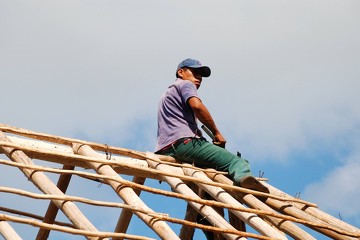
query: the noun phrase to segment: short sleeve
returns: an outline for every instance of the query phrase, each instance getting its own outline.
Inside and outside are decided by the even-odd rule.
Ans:
[[[190,81],[185,80],[181,86],[180,84],[180,90],[182,99],[184,102],[185,103],[187,102],[189,98],[194,97],[198,97],[197,90],[195,84],[194,84]]]

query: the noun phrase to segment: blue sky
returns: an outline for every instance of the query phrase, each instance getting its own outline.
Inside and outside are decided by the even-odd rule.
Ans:
[[[264,1],[256,0],[219,2],[215,1],[100,1],[88,0],[40,1],[0,0],[0,100],[1,104],[0,122],[22,128],[69,137],[74,137],[144,151],[152,151],[155,145],[157,104],[161,94],[175,79],[176,66],[183,59],[189,57],[197,58],[212,69],[211,78],[205,79],[199,93],[203,102],[207,105],[228,142],[227,148],[235,153],[238,149],[250,161],[255,176],[261,170],[272,184],[292,195],[300,192],[303,199],[318,203],[322,210],[337,216],[356,226],[360,227],[360,174],[360,110],[359,106],[360,72],[360,3],[354,0],[284,1]],[[2,184],[6,176],[23,176],[1,167],[0,178]],[[36,191],[28,182],[7,182]],[[100,224],[111,231],[113,222]],[[16,225],[24,234],[28,234],[29,229]],[[109,219],[117,219],[118,213],[109,213]],[[117,199],[109,190],[108,201]],[[82,193],[92,195],[90,185]],[[182,211],[175,210],[176,216],[182,217]],[[100,213],[95,209],[90,212],[95,216]],[[107,191],[103,185],[98,191]]]

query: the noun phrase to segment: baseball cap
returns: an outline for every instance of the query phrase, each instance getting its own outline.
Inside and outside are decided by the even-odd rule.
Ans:
[[[185,67],[192,68],[200,69],[201,71],[201,76],[204,77],[209,77],[211,73],[211,71],[209,67],[207,66],[202,66],[200,62],[200,61],[190,58],[188,58],[179,63],[179,64],[177,68],[176,72],[180,69]]]

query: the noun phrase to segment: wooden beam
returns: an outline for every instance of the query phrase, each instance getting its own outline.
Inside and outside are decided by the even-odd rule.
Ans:
[[[51,201],[49,205],[46,213],[44,217],[43,222],[46,223],[53,224],[56,218],[59,208]],[[66,193],[66,191],[70,182],[72,175],[68,174],[61,174],[59,178],[57,185],[58,188],[64,193]],[[40,228],[36,238],[36,240],[40,240],[47,239],[49,235],[50,231],[50,230],[42,228]],[[63,165],[63,170],[73,170],[76,168],[73,166]]]
[[[274,209],[279,210],[277,211],[282,212],[294,217],[305,220],[310,222],[319,224],[324,225],[329,225],[325,222],[324,222],[317,218],[295,207],[291,204],[287,203],[287,204],[277,200],[271,199],[269,199],[265,202]],[[308,226],[314,230],[319,232],[329,237],[334,239],[351,240],[356,240],[357,238],[350,237],[333,231],[328,229],[319,227],[310,226]]]
[[[183,240],[191,240],[193,239],[194,231],[195,229],[188,226],[183,225],[180,230],[179,238]],[[188,221],[195,222],[196,222],[197,216],[198,216],[198,212],[193,208],[192,208],[190,204],[187,204],[186,212],[185,215],[184,219]],[[198,193],[199,189],[197,185],[193,183],[189,183],[188,185],[191,190]]]
[[[49,134],[41,133],[11,126],[4,124],[0,124],[0,131],[5,132],[11,133],[22,136],[39,140],[44,141],[71,146],[76,143],[78,144],[91,146],[90,147],[95,150],[105,151],[110,153],[115,154],[142,159],[145,160],[145,153],[129,149],[110,146],[106,144],[102,144],[76,139],[57,136]],[[164,161],[171,162],[177,162],[173,157],[162,155],[157,155],[157,157]]]
[[[246,226],[245,222],[241,220],[237,217],[236,216],[235,214],[230,211],[228,211],[229,219],[230,224],[236,229],[240,231],[246,232]]]
[[[90,158],[73,154],[72,149],[66,146],[61,146],[45,142],[31,140],[10,136],[11,143],[0,143],[0,145],[6,146],[14,148],[21,150],[28,156],[35,159],[67,165],[84,168],[88,168],[87,162],[92,160]],[[146,161],[140,159],[113,155],[110,160],[115,163],[112,166],[117,173],[132,176],[134,175],[139,176],[146,178],[150,178],[160,180],[159,173],[154,173],[149,169]],[[100,161],[107,162],[105,154],[102,154],[103,156]],[[0,151],[1,154],[1,148]]]
[[[133,216],[133,212],[127,209],[123,209],[120,216],[115,229],[115,232],[120,233],[126,233],[132,217]],[[139,184],[143,185],[145,182],[146,178],[135,176],[133,178],[133,182]],[[141,190],[139,189],[134,189],[135,195],[136,193],[139,197],[140,196]],[[122,240],[122,238],[113,238],[113,240]]]
[[[267,215],[259,216],[270,222],[271,224],[295,239],[304,240],[315,240],[315,238],[305,231],[290,221],[279,218],[274,217]],[[248,206],[253,208],[267,211],[276,213],[274,210],[261,201],[257,199],[257,198],[250,194],[245,195],[241,193],[233,191],[229,192],[238,200],[242,202]],[[209,173],[208,175],[210,179],[226,184],[233,185],[233,181],[226,177],[222,175],[214,174]]]
[[[91,223],[82,213],[76,206],[73,202],[68,201],[54,200],[55,205],[60,209],[77,228],[85,230],[97,232],[97,230]],[[24,168],[20,169],[29,180],[45,194],[53,194],[64,195],[60,189],[44,174],[42,172],[38,172]],[[17,150],[13,148],[0,146],[0,148],[12,161],[29,165],[33,165],[32,160],[21,151]],[[0,132],[0,141],[8,142],[10,141],[1,130]],[[95,239],[90,237],[89,239]]]
[[[327,223],[331,225],[332,226],[339,228],[345,231],[352,232],[359,232],[359,229],[353,226],[322,211],[318,208],[307,206],[303,204],[296,202],[292,202],[292,205],[300,209],[322,221]],[[282,191],[267,183],[263,183],[269,190],[275,194],[283,196],[285,196],[291,200],[291,199],[295,199],[294,197]]]
[[[83,156],[79,156],[62,152],[49,152],[42,150],[35,150],[30,147],[25,147],[18,144],[8,143],[0,141],[0,145],[22,150],[28,154],[30,153],[27,151],[35,151],[41,154],[46,154],[49,162],[53,158],[66,158],[73,161],[65,165],[71,165],[78,166],[72,162],[83,162],[84,168],[87,168],[85,164],[88,162],[94,162],[103,164],[110,165],[114,168],[114,166],[118,166],[123,169],[136,170],[129,173],[132,175],[142,176],[141,174],[137,174],[137,170],[154,174],[160,178],[160,176],[165,175],[179,178],[186,182],[190,181],[193,182],[202,180],[187,176],[186,176],[181,172],[177,173],[184,167],[204,172],[214,173],[218,174],[222,174],[225,172],[219,172],[213,169],[204,169],[198,168],[188,164],[187,165],[176,163],[176,166],[171,173],[167,172],[160,171],[152,169],[149,169],[146,163],[146,167],[142,167],[138,166],[131,161],[134,159],[124,158],[119,158],[123,160],[121,161],[114,157],[111,158],[111,160],[106,160],[102,159]],[[243,188],[236,186],[232,186],[225,184],[215,182],[207,183],[207,184],[220,187],[226,190],[233,190],[252,194],[256,196],[272,198],[287,202],[290,200],[289,198],[282,197],[252,190],[251,189]],[[305,204],[308,206],[317,206],[316,204],[305,201],[304,200],[291,198],[292,202],[297,202]],[[148,159],[160,163],[164,163],[154,154],[155,158]],[[174,166],[175,163],[170,163],[166,162],[166,164]]]
[[[2,211],[10,213],[21,216],[26,216],[26,217],[35,219],[39,220],[43,220],[43,216],[41,216],[34,214],[10,208],[7,208],[0,206],[0,211]],[[69,228],[74,228],[74,224],[62,222],[58,221],[53,222],[57,225],[62,226],[71,227]]]
[[[137,195],[132,188],[123,186],[118,182],[113,181],[109,180],[104,180],[117,192],[118,196],[122,198],[124,202],[130,205],[134,205],[143,209],[150,212],[155,212],[147,206]],[[138,212],[134,213],[147,224],[151,228],[163,239],[179,239],[177,235],[173,231],[164,221],[155,219],[151,216]],[[93,169],[98,173],[103,175],[110,176],[120,179],[122,179],[112,168],[111,166],[106,165],[93,162],[89,162],[89,167]],[[101,157],[101,155],[96,152],[88,146],[79,144],[73,144],[74,153],[86,156]]]
[[[136,235],[109,232],[90,231],[64,227],[52,224],[49,224],[34,220],[34,219],[23,218],[2,214],[0,214],[0,221],[5,220],[3,221],[8,221],[29,225],[36,227],[47,228],[56,231],[58,231],[71,234],[80,235],[89,239],[99,240],[108,239],[108,237],[121,237],[126,239],[143,240],[153,240],[155,239]]]
[[[210,222],[214,226],[226,229],[235,230],[227,221],[223,218],[212,208],[206,205],[201,204],[193,202],[188,202],[193,208]],[[189,188],[183,181],[178,178],[173,177],[163,176],[163,181],[167,182],[171,186],[174,191],[178,192],[196,199],[200,199],[200,197]],[[156,169],[169,172],[173,171],[174,167],[163,164],[160,164],[149,159],[147,159],[150,166]],[[241,238],[237,235],[226,233],[222,233],[225,238],[230,240],[237,239],[245,240],[247,238]],[[147,155],[151,158],[157,158],[153,153],[148,152]]]
[[[240,219],[245,222],[257,231],[263,235],[278,239],[286,239],[278,230],[272,227],[255,214],[253,214],[231,209],[230,211]],[[244,208],[237,200],[224,190],[222,188],[216,187],[201,183],[196,183],[199,187],[203,189],[208,193],[215,199],[221,202],[226,203],[239,208]],[[183,169],[186,175],[198,178],[208,182],[213,182],[206,175],[205,173],[186,168]]]
[[[20,240],[22,239],[9,224],[5,221],[0,221],[0,235],[2,235],[3,236],[5,240]]]

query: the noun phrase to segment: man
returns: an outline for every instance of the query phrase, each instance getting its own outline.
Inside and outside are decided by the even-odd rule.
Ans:
[[[158,125],[156,153],[166,155],[172,156],[184,162],[194,164],[199,167],[209,168],[213,168],[220,171],[228,172],[235,185],[263,192],[269,192],[267,188],[265,187],[252,176],[248,161],[231,153],[225,149],[226,140],[217,127],[210,113],[198,96],[197,89],[201,86],[203,77],[209,77],[211,73],[210,67],[202,66],[200,62],[194,59],[189,58],[182,61],[178,66],[176,72],[176,81],[165,91],[160,100],[158,112]],[[204,124],[214,135],[213,144],[206,141],[197,125],[197,120]],[[207,239],[211,240],[215,239],[213,232],[204,231]],[[198,222],[207,225],[211,224],[207,220],[198,215]]]
[[[235,185],[264,192],[268,192],[267,188],[265,187],[252,176],[248,161],[231,153],[225,149],[226,140],[217,127],[210,113],[198,96],[197,89],[201,86],[203,77],[209,77],[211,73],[210,67],[202,66],[198,60],[188,58],[182,61],[178,66],[176,72],[176,80],[166,91],[162,96],[159,104],[158,115],[158,125],[156,153],[166,155],[172,156],[182,161],[204,168],[213,168],[219,171],[223,171],[228,172]],[[197,125],[197,120],[204,124],[214,135],[213,144],[209,142],[202,136],[202,132]]]

